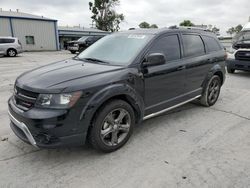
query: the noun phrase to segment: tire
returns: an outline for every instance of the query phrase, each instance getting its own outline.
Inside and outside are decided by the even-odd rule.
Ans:
[[[129,139],[133,131],[135,123],[135,118],[134,111],[129,104],[122,100],[112,100],[100,108],[97,112],[92,124],[88,137],[89,142],[94,148],[98,150],[106,153],[115,151],[122,147]]]
[[[222,81],[219,76],[215,75],[208,81],[208,82],[204,88],[203,93],[200,99],[200,102],[202,105],[207,107],[212,106],[216,103],[220,94],[221,87],[222,83]]]
[[[70,51],[73,55],[74,54],[77,52],[72,50]]]
[[[15,49],[11,49],[7,50],[7,56],[10,57],[14,57],[18,54],[17,53]]]
[[[235,73],[235,69],[230,69],[232,68],[227,67],[227,71],[230,75],[231,74]]]

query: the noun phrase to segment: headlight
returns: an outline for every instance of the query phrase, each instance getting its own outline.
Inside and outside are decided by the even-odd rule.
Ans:
[[[80,46],[78,44],[74,44],[75,48],[76,47]]]
[[[77,92],[72,93],[54,94],[40,94],[36,102],[36,106],[38,107],[51,108],[62,109],[66,109],[72,107],[78,100],[81,97],[82,93],[83,92],[79,91]]]

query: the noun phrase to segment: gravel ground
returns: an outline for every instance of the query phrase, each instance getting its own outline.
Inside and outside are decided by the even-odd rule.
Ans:
[[[9,120],[7,114],[7,101],[11,94],[15,78],[23,72],[42,65],[72,57],[70,53],[66,51],[60,52],[44,52],[24,53],[15,58],[0,57],[0,177],[0,187],[89,187],[100,187],[104,188],[121,187],[127,188],[152,187],[193,187],[250,187],[250,106],[250,73],[238,72],[233,75],[228,75],[217,104],[211,108],[207,108],[192,104],[188,104],[155,118],[145,121],[136,127],[133,135],[130,140],[123,148],[116,152],[108,154],[99,153],[86,146],[82,147],[50,150],[44,150],[36,149],[22,142],[14,135],[9,127]]]

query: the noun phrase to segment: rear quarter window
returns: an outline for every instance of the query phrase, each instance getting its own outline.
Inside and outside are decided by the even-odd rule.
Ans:
[[[222,47],[217,40],[212,37],[206,36],[202,36],[203,39],[206,45],[207,52],[213,52],[222,50]]]
[[[15,39],[11,39],[3,38],[1,39],[0,40],[1,45],[2,44],[9,43],[14,43],[15,41]]]
[[[184,34],[182,35],[184,50],[184,56],[187,57],[191,57],[203,55],[205,54],[205,47],[203,42],[200,36],[198,35],[188,34]]]

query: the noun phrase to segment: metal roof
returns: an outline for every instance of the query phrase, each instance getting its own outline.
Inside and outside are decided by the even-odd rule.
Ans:
[[[31,14],[21,12],[17,11],[4,11],[0,10],[0,17],[5,18],[9,18],[24,19],[36,20],[51,21],[56,21],[58,20],[47,18],[48,17],[39,16]]]
[[[107,33],[111,33],[107,31],[103,31],[95,28],[91,28],[77,27],[60,26],[59,27],[58,25],[58,30],[61,31],[76,32],[96,32]]]

